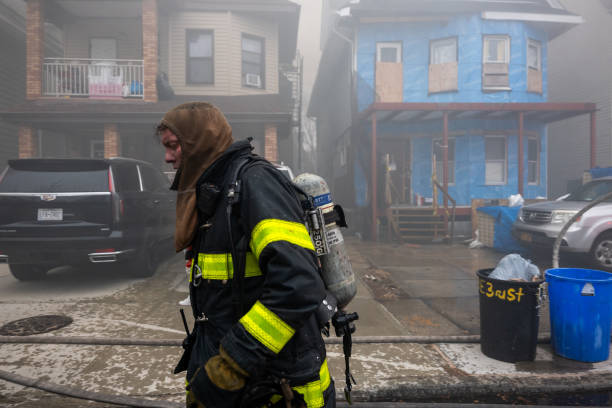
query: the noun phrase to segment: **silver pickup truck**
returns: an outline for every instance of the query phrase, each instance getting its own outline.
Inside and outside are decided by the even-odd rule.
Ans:
[[[564,197],[555,201],[541,202],[525,206],[520,210],[519,215],[513,226],[512,235],[527,247],[539,246],[551,248],[561,229],[576,213],[590,202],[599,197],[612,191],[612,176],[597,179],[585,184],[575,191]],[[594,262],[597,268],[612,272],[612,202],[607,201],[597,205],[588,211],[575,222],[571,226],[563,238],[560,250],[588,254]]]

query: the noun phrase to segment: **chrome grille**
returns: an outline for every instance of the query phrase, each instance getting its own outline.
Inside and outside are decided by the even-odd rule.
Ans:
[[[551,222],[552,214],[550,211],[537,211],[533,210],[523,209],[522,214],[522,222],[529,224],[545,224]]]

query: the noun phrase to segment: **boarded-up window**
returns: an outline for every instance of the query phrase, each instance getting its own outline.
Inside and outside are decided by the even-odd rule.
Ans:
[[[213,32],[209,30],[187,30],[186,34],[187,42],[186,64],[187,76],[187,84],[214,84],[214,65],[213,42]]]
[[[264,39],[262,38],[243,34],[242,39],[242,85],[247,87],[264,88]]]
[[[488,35],[483,37],[483,89],[488,90],[509,90],[509,71],[510,49],[510,38],[507,36],[493,35]]]
[[[542,93],[542,46],[540,42],[528,38],[527,49],[527,75],[528,91],[533,92]]]
[[[528,140],[527,156],[528,162],[528,184],[539,184],[539,171],[540,163],[539,158],[540,154],[539,141],[537,137],[529,137]]]
[[[403,80],[402,49],[400,42],[382,42],[377,44],[376,69],[376,75],[375,79],[376,83],[376,93],[375,97],[377,102],[402,102],[403,96]]]
[[[436,178],[439,182],[443,182],[443,148],[442,139],[433,139],[433,148],[432,150],[435,157],[436,169]],[[455,184],[455,138],[448,138],[448,184]]]
[[[495,136],[485,136],[485,184],[491,185],[502,184],[506,184],[507,172],[507,163],[506,140],[505,136]]]
[[[457,40],[457,38],[446,38],[445,39],[435,40],[431,41],[430,46],[429,83],[429,92],[433,93],[451,91],[456,91],[458,88]]]

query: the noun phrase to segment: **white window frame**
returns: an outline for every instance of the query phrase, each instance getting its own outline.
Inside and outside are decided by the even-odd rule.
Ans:
[[[90,157],[93,158],[104,158],[105,149],[104,146],[104,140],[100,139],[91,139],[90,142]],[[101,157],[96,154],[100,154],[101,152]]]
[[[448,37],[439,39],[431,40],[430,45],[430,58],[429,65],[441,64],[439,63],[434,63],[433,60],[434,54],[434,50],[436,46],[442,46],[451,45],[455,47],[455,60],[446,62],[458,62],[458,44],[457,37]]]
[[[489,134],[484,136],[484,145],[485,167],[485,185],[506,185],[508,177],[508,148],[507,137],[504,135]],[[496,138],[504,140],[504,159],[502,160],[497,159],[487,160],[487,154],[486,143],[488,138]],[[490,161],[496,163],[503,162],[503,181],[489,181],[487,178],[487,165]]]
[[[540,153],[541,151],[540,140],[538,136],[529,136],[527,139],[527,177],[528,185],[539,185],[540,177]],[[529,159],[529,141],[535,141],[536,145],[536,158],[535,162],[530,160]],[[529,173],[530,163],[535,163],[535,181],[530,181],[529,177]]]
[[[448,152],[448,156],[450,156],[452,150],[452,156],[453,160],[448,160],[449,176],[448,185],[455,185],[455,164],[456,142],[456,137],[449,137],[448,140],[449,145]],[[441,147],[443,139],[439,138],[440,139],[432,139],[432,162],[435,152],[436,143]],[[439,158],[436,158],[436,165],[440,164],[440,170],[444,171],[443,170],[443,157]],[[436,168],[437,178],[440,182],[443,182],[443,176],[442,172],[438,173],[438,168]],[[451,141],[453,145],[453,149],[450,149]]]
[[[396,59],[395,63],[401,63],[402,61],[402,43],[400,42],[378,42],[376,45],[376,62],[381,62],[381,49],[384,48],[395,48],[397,52],[396,53],[397,61]]]
[[[483,35],[483,50],[482,54],[483,60],[483,64],[492,64],[496,63],[503,64],[509,64],[510,60],[510,37],[507,35]],[[488,48],[488,40],[505,40],[505,61],[493,61],[487,60]]]
[[[539,41],[529,38],[527,41],[527,68],[529,69],[533,69],[539,71],[543,70],[542,69],[542,43]],[[530,65],[529,58],[529,48],[534,46],[537,50],[537,66],[534,66]]]
[[[246,33],[242,33],[241,38],[241,64],[242,86],[244,88],[248,88],[265,89],[265,68],[266,70],[265,61],[265,38],[263,37]],[[259,56],[259,73],[247,73],[245,70],[244,65],[249,63],[244,60],[245,53]],[[251,41],[258,42],[261,50],[259,54],[249,50],[245,50],[244,45],[245,41]],[[254,75],[259,78],[257,83],[249,83],[247,76],[249,75]],[[250,64],[255,65],[252,61]]]

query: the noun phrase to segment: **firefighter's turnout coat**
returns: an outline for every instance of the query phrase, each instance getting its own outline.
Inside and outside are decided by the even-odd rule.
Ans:
[[[248,372],[247,385],[266,378],[287,379],[292,388],[303,396],[308,408],[325,406],[325,400],[333,390],[333,383],[328,370],[324,344],[314,312],[325,297],[325,288],[319,272],[313,246],[304,222],[301,205],[289,181],[269,163],[261,160],[245,166],[240,178],[240,199],[232,209],[230,226],[227,222],[228,190],[236,164],[252,153],[249,141],[240,141],[232,144],[199,178],[196,191],[204,185],[214,185],[221,191],[212,215],[199,214],[199,228],[193,246],[198,252],[194,257],[190,280],[190,293],[193,311],[196,322],[194,330],[195,340],[187,371],[187,380],[207,373],[199,369],[212,357],[219,353],[220,345],[242,370]],[[218,389],[209,381],[193,381],[195,395],[207,407],[235,406],[243,391],[231,392]],[[244,247],[246,252],[242,297],[243,314],[236,313],[236,286],[232,280],[234,271],[229,227],[235,248]]]

